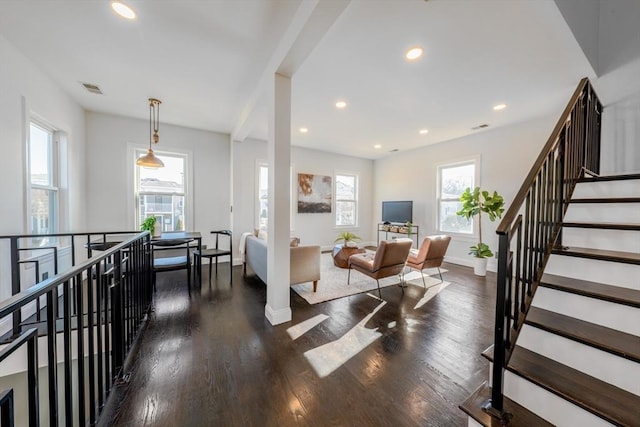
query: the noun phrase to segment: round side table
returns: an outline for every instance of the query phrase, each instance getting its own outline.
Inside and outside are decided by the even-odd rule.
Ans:
[[[367,250],[356,247],[346,247],[341,244],[334,246],[332,253],[334,265],[340,268],[348,268],[348,260],[350,256],[356,254],[365,253]]]

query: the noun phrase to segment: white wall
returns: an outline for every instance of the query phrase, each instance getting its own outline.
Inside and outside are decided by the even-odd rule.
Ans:
[[[480,182],[476,184],[489,191],[496,191],[505,198],[505,205],[509,205],[542,147],[551,133],[557,117],[550,116],[507,127],[484,131],[470,136],[405,152],[400,152],[375,162],[373,226],[380,220],[382,200],[413,200],[414,204],[413,222],[420,227],[420,237],[437,233],[436,214],[437,166],[476,156],[480,156]],[[452,235],[452,240],[445,260],[464,265],[472,265],[472,259],[468,252],[468,247],[477,242],[476,238],[459,235]],[[491,222],[485,217],[482,225],[483,239],[495,252],[497,245],[495,230],[499,222]],[[489,261],[489,269],[495,270],[495,259]]]
[[[595,71],[599,74],[600,72],[598,35],[600,14],[600,0],[555,0],[556,5],[570,28],[586,57]]]
[[[640,91],[627,97],[604,108],[602,123],[601,150],[601,168],[600,173],[604,175],[630,173],[640,173]]]
[[[60,224],[60,231],[78,230],[85,227],[85,169],[84,165],[86,136],[83,109],[75,102],[8,42],[0,36],[0,153],[0,195],[2,199],[0,206],[0,235],[17,234],[25,233],[27,211],[25,189],[27,183],[25,173],[25,141],[28,122],[32,113],[54,127],[69,134],[66,148],[68,167],[67,176],[61,180],[67,184],[59,189],[63,205],[61,209],[67,212],[66,220]],[[10,276],[8,242],[0,242],[0,300],[10,294]]]
[[[337,173],[351,173],[358,176],[359,192],[359,204],[358,227],[348,229],[360,236],[364,242],[375,241],[375,236],[372,232],[371,212],[373,197],[373,161],[297,147],[292,147],[291,154],[295,186],[297,173],[306,173],[333,176]],[[267,161],[267,142],[248,139],[242,142],[234,142],[234,186],[234,252],[237,256],[239,238],[243,232],[252,231],[256,225],[255,214],[256,207],[257,181],[256,173],[258,161]],[[302,244],[318,244],[326,248],[334,245],[334,240],[340,230],[335,227],[335,208],[331,214],[298,214],[294,205],[292,235],[299,237]],[[296,194],[294,189],[294,202],[296,199]]]
[[[2,174],[0,181],[0,192],[3,202],[0,206],[0,234],[21,233],[25,231],[26,208],[24,199],[25,175],[24,177],[26,128],[31,115],[35,115],[54,127],[68,134],[68,188],[64,189],[68,197],[69,223],[72,227],[84,226],[84,180],[85,130],[83,109],[7,41],[0,36],[0,126],[0,145],[2,152],[0,159],[0,170]],[[69,230],[67,224],[61,224],[61,231]]]
[[[640,172],[640,150],[638,142],[640,138],[640,63],[640,32],[638,25],[640,21],[640,1],[580,0],[554,0],[573,33],[599,77],[592,82],[604,107],[602,126],[602,145],[601,174],[615,174]]]
[[[88,218],[87,225],[91,231],[118,230],[133,230],[135,221],[133,187],[134,158],[131,152],[133,146],[148,147],[149,133],[149,121],[91,112],[86,113],[87,126],[87,208]],[[203,235],[203,244],[211,245],[215,240],[210,237],[209,230],[230,228],[229,197],[229,176],[230,172],[229,159],[229,137],[222,134],[169,125],[160,123],[160,143],[153,149],[189,153],[193,170],[192,188],[194,217],[194,222],[186,227],[193,231],[200,231]]]

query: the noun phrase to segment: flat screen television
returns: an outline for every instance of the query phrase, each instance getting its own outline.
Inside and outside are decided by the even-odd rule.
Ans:
[[[382,201],[382,221],[392,223],[405,223],[409,221],[413,222],[412,217],[412,209],[413,201]]]

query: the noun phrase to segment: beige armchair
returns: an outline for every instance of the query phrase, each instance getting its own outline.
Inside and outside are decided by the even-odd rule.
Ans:
[[[426,236],[421,245],[419,250],[411,250],[407,259],[406,266],[412,269],[421,271],[426,268],[437,268],[440,276],[441,282],[443,281],[440,269],[449,244],[452,237],[445,235]],[[424,286],[426,289],[426,284],[424,279],[424,275],[421,274]]]
[[[378,248],[374,254],[358,254],[352,255],[349,259],[349,263],[348,284],[350,284],[350,276],[352,268],[372,278],[376,279],[380,298],[381,294],[379,283],[379,279],[402,273],[410,250],[413,242],[408,239],[399,239],[392,241],[381,241]]]

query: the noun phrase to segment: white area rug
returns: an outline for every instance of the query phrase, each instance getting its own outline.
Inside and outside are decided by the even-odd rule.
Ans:
[[[377,285],[375,280],[355,270],[351,270],[351,284],[347,285],[349,270],[334,266],[331,253],[322,253],[321,258],[321,279],[318,283],[317,292],[313,293],[313,284],[309,282],[292,286],[293,290],[311,304],[315,304],[351,295],[376,290],[373,294],[377,296]],[[423,270],[427,289],[441,284],[436,293],[446,286],[447,282],[441,283],[436,268]],[[409,273],[407,268],[405,278],[408,284],[423,287],[421,273],[413,270]],[[392,276],[380,280],[380,288],[396,285],[400,283],[398,276]],[[442,274],[448,270],[441,268]],[[402,292],[399,288],[397,292]]]

